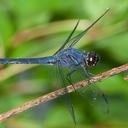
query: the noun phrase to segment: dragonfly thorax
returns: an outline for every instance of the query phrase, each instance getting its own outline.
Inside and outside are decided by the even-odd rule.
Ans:
[[[96,64],[97,64],[99,60],[99,56],[94,52],[93,51],[91,52],[82,52],[77,49],[73,48],[66,48],[68,49],[64,49],[59,52],[55,57],[57,61],[58,63],[59,61],[59,64],[65,67],[77,66],[78,67],[83,65],[88,67],[92,66],[96,66]]]
[[[96,66],[96,64],[97,64],[99,60],[99,56],[93,51],[89,52],[88,52],[85,59],[86,65],[90,67],[91,66]]]
[[[84,61],[84,53],[77,49],[73,48],[69,48],[61,50],[58,54],[57,53],[55,57],[58,62],[59,60],[59,64],[65,67],[78,66],[83,65]]]

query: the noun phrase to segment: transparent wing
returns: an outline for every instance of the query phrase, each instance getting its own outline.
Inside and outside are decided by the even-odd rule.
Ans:
[[[63,45],[53,54],[55,55],[56,54],[64,48],[71,38],[75,31],[79,23],[79,19],[77,22],[77,23],[74,28],[70,34],[67,38]]]
[[[96,88],[92,88],[92,87],[89,90],[92,92],[93,95],[92,95],[92,97],[94,100],[96,99],[97,95],[96,93],[100,94],[100,96],[102,96],[103,99],[105,103],[105,111],[108,113],[109,112],[109,102],[108,102],[108,98],[105,94],[98,86],[96,86],[96,84],[91,85]],[[85,67],[82,67],[83,69],[84,76],[85,78],[90,79],[92,76],[95,76],[92,74],[88,72],[88,70]],[[85,92],[82,92],[81,94],[84,94]],[[94,86],[93,85],[94,85]],[[92,89],[93,89],[93,90]],[[91,90],[92,90],[92,91]]]
[[[69,111],[71,114],[74,124],[76,124],[76,120],[75,113],[72,101],[71,100],[71,95],[68,93],[65,94],[64,97],[64,98],[68,107]],[[66,87],[66,83],[65,74],[64,73],[61,65],[57,64],[58,72],[59,72],[59,76],[61,81],[61,85],[65,88],[66,93],[67,92],[67,90],[65,87]]]
[[[89,26],[83,31],[79,34],[74,37],[70,40],[68,40],[73,42],[68,46],[71,47],[72,47],[84,36],[86,32],[98,22],[109,10],[108,8],[101,16],[97,19]]]

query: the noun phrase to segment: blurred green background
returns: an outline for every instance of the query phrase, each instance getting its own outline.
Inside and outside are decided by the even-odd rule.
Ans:
[[[90,69],[90,73],[97,74],[123,64],[127,63],[128,57],[128,0],[70,0],[66,1],[62,0],[0,0],[0,58],[33,57],[41,57],[51,55],[61,46],[68,35],[72,30],[78,19],[81,19],[77,32],[81,32],[83,30],[106,10],[107,7],[111,8],[108,14],[99,21],[79,42],[75,47],[86,51],[95,50],[100,56],[100,63],[94,68]],[[104,101],[101,97],[96,88],[94,88],[97,99],[94,102],[90,89],[84,89],[85,94],[84,98],[72,92],[72,99],[76,110],[77,126],[79,128],[91,127],[104,128],[123,128],[128,127],[128,82],[123,79],[127,73],[123,73],[119,75],[114,76],[106,80],[96,83],[96,86],[105,92],[109,99],[109,113],[105,112],[105,105]],[[57,79],[55,66],[35,65],[0,65],[0,113],[5,112],[30,100],[57,89],[57,88],[61,87]],[[69,128],[73,128],[74,126],[71,116],[62,98],[58,98],[58,99],[51,101],[28,110],[13,117],[0,124],[0,128]],[[81,79],[78,74],[73,78],[79,80]]]

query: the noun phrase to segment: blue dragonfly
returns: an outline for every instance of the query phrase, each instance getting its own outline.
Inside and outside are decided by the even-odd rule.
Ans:
[[[88,30],[98,22],[109,10],[108,8],[101,16],[96,19],[93,23],[80,33],[73,37],[72,37],[75,31],[78,26],[79,22],[79,19],[74,28],[65,41],[61,47],[51,56],[36,58],[0,58],[0,64],[42,64],[53,65],[57,65],[57,66],[59,70],[60,76],[62,80],[63,84],[65,81],[65,79],[63,71],[61,69],[64,67],[66,67],[69,71],[67,75],[66,76],[66,80],[73,86],[71,78],[72,74],[79,69],[82,68],[85,74],[85,76],[89,78],[90,77],[90,73],[88,71],[88,67],[96,66],[99,60],[99,56],[94,51],[86,52],[80,51],[80,50],[73,47],[85,34]],[[67,92],[67,94],[69,101],[70,106],[70,110],[74,123],[76,123],[75,115],[74,113],[74,109],[72,103],[71,103],[69,94]]]

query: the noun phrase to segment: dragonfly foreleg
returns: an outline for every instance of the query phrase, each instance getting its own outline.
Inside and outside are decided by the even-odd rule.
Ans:
[[[92,76],[91,75],[88,71],[88,69],[83,66],[82,66],[85,78],[87,77],[88,79]]]
[[[107,107],[106,106],[106,111],[108,114],[109,110],[109,104],[107,95],[97,86],[98,89]],[[95,75],[93,74],[88,72],[87,68],[83,67],[84,73],[86,78],[87,76],[89,80],[91,76],[92,77]]]

